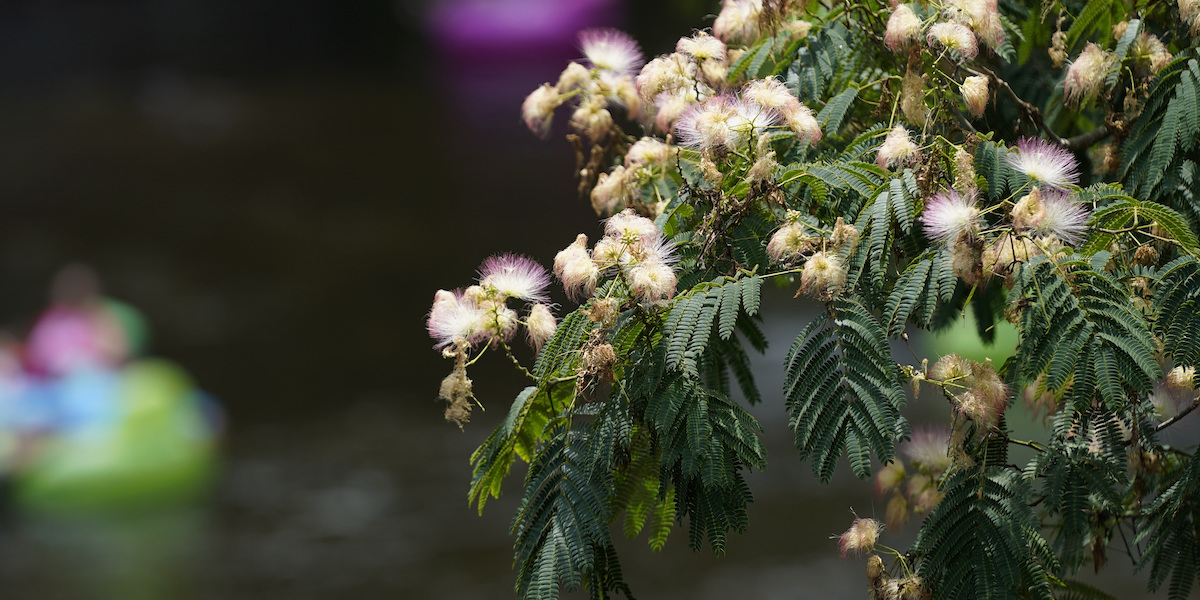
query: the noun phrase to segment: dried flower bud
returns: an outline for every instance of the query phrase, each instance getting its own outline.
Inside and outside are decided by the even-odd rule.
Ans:
[[[840,252],[848,254],[852,252],[857,245],[859,238],[859,232],[853,225],[845,223],[842,217],[839,216],[836,221],[830,238],[830,242],[833,247]]]
[[[1052,36],[1052,46],[1048,51],[1052,64],[1056,68],[1060,68],[1066,63],[1068,56],[1066,50],[1066,33],[1059,29]]]
[[[1158,261],[1159,255],[1158,251],[1151,245],[1144,244],[1136,248],[1134,255],[1134,262],[1143,266],[1152,266]]]
[[[976,175],[973,157],[963,146],[957,146],[954,157],[954,188],[961,193],[966,193],[970,190],[976,189]]]
[[[926,124],[929,110],[924,99],[924,82],[922,76],[917,70],[909,68],[903,80],[900,106],[903,113],[910,123],[917,127],[922,127]]]
[[[601,343],[586,347],[583,352],[582,359],[583,376],[581,379],[595,379],[605,382],[614,382],[613,368],[617,361],[617,357],[611,344]]]

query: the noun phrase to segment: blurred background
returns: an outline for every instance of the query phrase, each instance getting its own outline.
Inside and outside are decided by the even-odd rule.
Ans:
[[[500,250],[527,254],[545,265],[580,232],[597,235],[597,218],[575,189],[573,152],[559,129],[543,143],[521,125],[518,107],[527,94],[578,56],[574,34],[583,27],[610,25],[628,29],[650,56],[671,50],[676,38],[711,23],[716,1],[528,0],[53,0],[0,2],[0,325],[22,337],[47,305],[52,278],[66,264],[85,263],[101,277],[105,294],[139,308],[149,328],[149,353],[175,361],[225,408],[220,457],[212,489],[197,501],[98,513],[48,514],[9,506],[0,517],[0,596],[15,598],[511,598],[511,523],[523,470],[511,474],[506,494],[481,517],[466,503],[470,454],[496,424],[523,384],[500,357],[488,357],[469,373],[485,406],[463,432],[442,421],[437,385],[452,365],[433,350],[423,324],[435,289],[466,286],[484,257]],[[765,298],[772,349],[757,361],[767,403],[753,410],[763,421],[772,467],[749,478],[755,496],[748,535],[732,537],[725,559],[691,552],[678,534],[658,556],[640,540],[620,544],[627,580],[641,598],[860,598],[866,594],[861,560],[839,560],[833,539],[857,515],[883,517],[884,503],[846,473],[821,487],[792,455],[779,393],[785,350],[808,317],[786,289]],[[912,525],[884,541],[906,548],[916,527]],[[945,411],[935,404],[917,409],[932,420]]]

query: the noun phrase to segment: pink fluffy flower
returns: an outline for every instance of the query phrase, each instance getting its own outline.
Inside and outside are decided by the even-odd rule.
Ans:
[[[1063,83],[1065,103],[1076,107],[1096,97],[1104,88],[1108,74],[1120,65],[1115,54],[1106,52],[1094,43],[1089,42],[1085,47],[1078,58],[1071,62]]]
[[[939,46],[956,51],[966,60],[971,60],[977,55],[978,49],[977,43],[974,33],[967,27],[956,23],[942,22],[934,25],[929,29],[927,40],[931,47]]]
[[[877,163],[880,168],[889,169],[902,164],[919,154],[920,149],[910,138],[907,129],[901,125],[896,125],[888,135],[878,151]]]
[[[931,426],[915,428],[911,440],[902,446],[901,450],[914,462],[932,471],[938,472],[947,469],[950,465],[949,449],[950,431],[944,427]]]
[[[730,93],[708,98],[702,103],[692,106],[680,116],[676,125],[676,132],[681,144],[703,150],[710,150],[721,146],[732,149],[744,146],[751,137],[756,137],[779,123],[779,116],[777,112],[751,100],[745,100]]]
[[[436,348],[444,347],[459,340],[467,342],[476,337],[480,329],[484,313],[475,304],[464,297],[462,291],[437,290],[427,322],[427,328],[430,335],[437,341]]]
[[[498,254],[486,259],[479,269],[481,286],[493,288],[505,297],[513,297],[528,301],[544,302],[548,300],[546,290],[550,282],[549,273],[540,265],[528,257],[512,254]]]
[[[952,189],[948,191],[936,194],[925,207],[921,217],[926,235],[931,239],[942,241],[953,241],[963,234],[973,235],[978,233],[983,222],[980,211],[976,204],[978,192],[972,189],[962,195],[956,190]]]
[[[913,42],[920,38],[922,21],[907,4],[899,4],[889,18],[885,31],[884,42],[886,46],[894,52],[899,52],[905,49]]]
[[[1015,151],[1007,154],[1006,159],[1011,166],[1045,188],[1064,190],[1077,184],[1080,175],[1076,159],[1070,151],[1038,138],[1025,137],[1018,140]]]
[[[581,49],[588,61],[598,69],[620,75],[634,76],[643,65],[643,55],[637,43],[627,34],[619,30],[608,28],[583,30],[578,34]]]
[[[1044,235],[1052,235],[1069,244],[1075,244],[1081,239],[1090,215],[1086,207],[1080,203],[1072,201],[1066,193],[1050,190],[1040,193],[1040,201],[1044,210],[1044,214],[1034,228],[1037,233]]]
[[[873,550],[879,534],[883,527],[881,523],[873,519],[854,519],[850,528],[839,537],[839,552],[843,559],[851,553],[869,553]]]

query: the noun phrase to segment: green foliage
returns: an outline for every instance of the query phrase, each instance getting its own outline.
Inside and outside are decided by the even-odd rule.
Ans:
[[[1079,255],[1056,261],[1042,257],[1035,257],[1028,266],[1020,270],[1010,298],[1011,303],[1023,306],[1019,325],[1021,341],[1018,353],[1022,359],[1013,381],[1031,382],[1044,372],[1046,388],[1055,393],[1062,393],[1069,382],[1069,404],[1077,410],[1084,410],[1097,397],[1113,410],[1120,410],[1128,401],[1127,389],[1144,395],[1163,374],[1155,358],[1155,342],[1144,319],[1132,303],[1128,294],[1103,268],[1106,253],[1100,253],[1090,262]]]
[[[802,331],[789,351],[784,392],[796,445],[802,459],[812,457],[813,474],[825,482],[830,480],[839,457],[846,452],[856,477],[865,478],[871,474],[870,454],[884,464],[893,458],[895,442],[907,432],[907,424],[898,412],[905,402],[905,395],[899,384],[899,373],[891,357],[884,329],[863,305],[851,298],[841,298],[830,305],[828,313],[817,318]]]
[[[1188,466],[1182,477],[1165,491],[1147,510],[1148,526],[1139,537],[1139,541],[1148,543],[1142,555],[1141,566],[1149,565],[1150,590],[1156,590],[1170,578],[1168,593],[1169,600],[1182,600],[1188,597],[1200,573],[1200,512],[1200,460],[1192,456],[1188,461]]]
[[[914,553],[920,558],[920,573],[940,598],[998,599],[1025,596],[1038,599],[1051,598],[1049,573],[1058,568],[1053,553],[1039,532],[1039,518],[1028,505],[1032,492],[1028,481],[1019,474],[1000,467],[960,469],[951,473],[941,487],[944,496],[925,521],[914,545]]]

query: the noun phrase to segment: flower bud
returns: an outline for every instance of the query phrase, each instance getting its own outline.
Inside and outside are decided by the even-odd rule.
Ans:
[[[968,76],[960,87],[970,115],[976,119],[982,116],[988,101],[988,79],[984,76]]]

